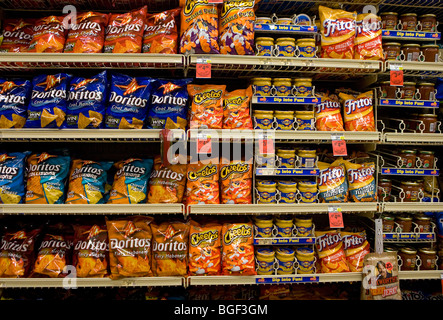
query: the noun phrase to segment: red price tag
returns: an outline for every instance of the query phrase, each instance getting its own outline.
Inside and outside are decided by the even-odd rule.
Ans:
[[[209,63],[197,63],[196,68],[196,78],[211,78],[211,64]]]
[[[260,139],[258,143],[259,143],[259,153],[263,155],[272,154],[276,153],[275,152],[274,140],[269,138],[263,138],[265,139]]]
[[[334,138],[334,136],[332,140],[333,154],[335,156],[347,156],[347,152],[346,141],[342,138]]]
[[[223,0],[208,0],[208,3],[211,4],[222,4],[223,2]]]
[[[210,137],[201,137],[203,138],[198,138],[196,142],[197,144],[197,154],[211,154],[212,152],[212,142]]]
[[[394,63],[390,65],[390,85],[393,86],[403,86],[404,82],[404,77],[403,68],[401,64],[396,64]]]
[[[340,208],[339,208],[331,207],[333,208],[329,208],[329,222],[330,228],[343,228],[344,226],[343,218],[342,213]]]

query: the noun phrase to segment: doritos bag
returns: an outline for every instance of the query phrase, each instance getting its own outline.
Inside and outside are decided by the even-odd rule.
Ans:
[[[222,225],[217,223],[204,223],[200,224],[198,221],[191,220],[190,223],[189,248],[189,275],[193,276],[198,275],[221,275],[221,247]]]
[[[76,224],[74,227],[73,264],[76,268],[76,275],[81,278],[98,277],[104,277],[108,272],[108,258],[109,250],[108,231],[106,225],[100,225],[94,224],[90,225]]]
[[[152,267],[155,276],[183,276],[187,275],[188,256],[189,226],[189,222],[177,221],[169,221],[158,224],[154,222],[151,226],[153,238],[152,249]]]
[[[0,152],[0,203],[5,204],[16,204],[23,203],[26,189],[25,186],[25,178],[26,158],[29,154],[29,152]]]
[[[355,48],[354,59],[367,60],[383,60],[382,35],[381,36],[382,31],[381,18],[375,14],[368,13],[364,14],[358,14],[356,24]]]
[[[155,80],[153,90],[151,96],[151,101],[148,113],[148,128],[157,129],[181,129],[185,130],[187,126],[187,106],[189,94],[188,95],[187,86],[193,79],[177,79],[176,80],[160,79]]]
[[[126,160],[117,162],[114,165],[117,170],[115,174],[112,187],[109,198],[107,203],[130,204],[134,204],[146,202],[148,182],[153,164],[153,159],[139,159],[131,158]]]
[[[129,12],[120,14],[111,14],[109,20],[106,30],[104,48],[105,53],[142,53],[142,45],[144,29],[146,22],[147,6],[143,6],[142,8],[133,10]]]
[[[0,129],[17,128],[23,128],[26,122],[27,110],[31,89],[31,81],[27,80],[13,79],[9,80],[5,79],[0,79]]]
[[[316,105],[315,109],[316,129],[319,131],[344,131],[343,123],[343,119],[341,113],[341,106],[339,101],[327,93],[316,93],[316,95],[321,101]]]
[[[65,197],[65,185],[69,173],[70,161],[70,156],[45,153],[32,154],[27,158],[27,190],[25,200],[26,203],[39,204],[59,204],[64,203]]]
[[[180,53],[199,54],[216,54],[220,53],[218,41],[219,35],[218,9],[216,4],[211,4],[206,0],[180,0],[181,13],[180,44]]]
[[[319,13],[321,25],[320,29],[321,33],[321,58],[346,59],[354,59],[354,47],[355,29],[357,16],[357,12],[349,12],[339,9],[333,9],[319,5]]]
[[[4,19],[3,22],[3,40],[0,46],[0,53],[15,52],[27,52],[33,35],[33,26],[35,22],[35,19]]]
[[[373,107],[373,91],[367,91],[356,96],[344,93],[338,93],[344,107],[344,122],[346,131],[376,131]]]
[[[229,0],[224,2],[221,6],[219,35],[220,45],[220,53],[223,54],[246,55],[255,55],[254,44],[254,23],[255,21],[254,0],[245,1],[243,0]]]
[[[370,251],[370,245],[367,240],[366,233],[364,230],[360,232],[354,232],[342,231],[340,232],[344,245],[345,254],[347,262],[351,272],[363,272],[363,264],[364,258]]]
[[[186,205],[197,204],[220,204],[219,185],[219,165],[217,162],[218,159],[213,161],[209,161],[206,163],[200,162],[187,164]]]
[[[222,275],[256,275],[253,240],[253,223],[249,221],[244,223],[224,223],[222,229]]]
[[[154,160],[154,166],[149,181],[149,189],[147,201],[149,203],[181,203],[183,198],[184,191],[186,184],[186,178],[187,164],[175,164],[163,165],[162,160],[160,156],[156,156]]]
[[[223,113],[223,98],[226,87],[225,85],[200,85],[188,84],[188,92],[191,98],[190,117],[190,129],[222,129]]]
[[[106,217],[106,222],[109,241],[109,258],[111,275],[110,276],[111,279],[119,279],[125,277],[145,277],[153,275],[151,267],[151,251],[152,233],[150,225],[153,221],[153,217],[143,216],[136,216],[134,217],[120,218],[111,220]]]
[[[79,77],[73,77],[69,85],[66,121],[67,128],[76,128],[80,129],[91,128],[101,128],[105,125],[103,120],[106,108],[107,98],[107,71],[102,72],[89,78]]]
[[[345,165],[337,161],[333,162],[335,163],[330,164],[322,162],[318,162],[319,174],[317,178],[318,186],[318,197],[321,203],[333,203],[348,202],[348,184]]]
[[[231,92],[225,92],[224,96],[223,107],[224,111],[223,118],[223,129],[253,129],[252,120],[250,113],[250,108],[249,104],[252,96],[252,86],[250,86],[246,89],[241,89],[235,90]]]
[[[143,53],[177,54],[178,48],[178,34],[179,32],[176,20],[180,13],[180,8],[164,11],[160,13],[152,14],[147,14],[147,23],[144,30],[143,39]]]
[[[223,157],[220,169],[220,185],[221,203],[234,204],[252,204],[252,164],[246,162],[233,160],[229,161]]]
[[[33,78],[32,83],[32,92],[30,102],[28,108],[28,115],[25,126],[29,128],[60,128],[65,127],[66,123],[65,122],[67,103],[67,91],[70,80],[72,76],[65,73],[58,73],[60,74],[48,75],[40,75]]]
[[[103,52],[105,29],[108,23],[109,15],[107,14],[89,11],[91,12],[78,13],[76,21],[72,24],[68,33],[64,48],[64,53],[99,53]]]
[[[64,27],[63,21],[64,17],[62,16],[49,16],[40,19],[36,21],[33,27],[33,34],[31,42],[30,41],[28,52],[45,53],[47,52],[52,53],[62,53],[64,48],[66,37],[67,31]]]
[[[121,74],[113,74],[111,78],[111,88],[106,114],[105,122],[106,128],[133,129],[139,129],[143,128],[146,117],[152,86],[153,79],[146,77],[133,77]]]
[[[354,202],[373,202],[377,201],[377,188],[374,175],[375,175],[375,162],[361,163],[357,164],[346,161],[345,164],[347,171],[347,175],[349,186],[349,193],[350,199]]]
[[[315,241],[315,247],[318,255],[321,273],[332,273],[349,272],[350,269],[347,263],[344,248],[342,237],[339,231],[335,230],[330,230],[328,231],[315,231],[316,240]]]
[[[104,203],[105,186],[107,179],[107,173],[112,165],[112,162],[97,162],[88,160],[74,159],[71,166],[68,183],[68,190],[66,198],[66,203],[73,204],[99,204]]]

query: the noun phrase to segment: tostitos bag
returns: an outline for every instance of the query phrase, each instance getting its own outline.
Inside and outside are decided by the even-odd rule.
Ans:
[[[338,93],[344,107],[344,122],[346,131],[376,131],[374,114],[373,107],[373,91],[369,91],[356,95],[347,94],[342,92]]]
[[[320,98],[320,103],[317,104],[315,108],[316,129],[319,131],[344,131],[343,123],[343,119],[341,113],[341,106],[339,100],[327,93],[316,93],[316,97]]]
[[[383,60],[382,36],[381,33],[382,33],[381,18],[374,14],[369,13],[365,14],[358,14],[356,24],[356,34],[354,43],[355,47],[354,59],[367,60]]]

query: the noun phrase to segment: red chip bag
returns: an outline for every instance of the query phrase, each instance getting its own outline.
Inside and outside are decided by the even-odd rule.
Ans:
[[[64,27],[63,22],[64,16],[49,16],[37,20],[33,27],[33,36],[29,46],[28,52],[32,52],[41,53],[45,52],[54,53],[62,53],[63,51],[66,38],[66,30]]]
[[[316,105],[315,109],[316,129],[319,131],[344,131],[343,118],[341,112],[341,105],[337,97],[329,95],[329,93],[316,93],[316,96],[319,98],[320,102]]]
[[[354,59],[367,60],[383,60],[382,33],[381,18],[374,14],[369,13],[365,14],[358,14],[356,24],[355,49]]]
[[[168,10],[160,13],[147,15],[147,23],[145,27],[143,38],[143,47],[142,49],[143,53],[155,53],[176,54],[178,45],[178,27],[176,21],[176,19],[180,12],[180,7],[172,10]]]
[[[334,273],[349,272],[350,270],[346,258],[344,248],[343,240],[341,234],[336,230],[330,230],[326,231],[315,231],[316,240],[315,242],[315,246],[319,259],[320,269],[321,273]]]
[[[27,52],[32,39],[33,31],[33,26],[35,22],[35,19],[5,19],[3,22],[3,40],[0,46],[0,53],[13,52]]]
[[[108,25],[106,29],[104,48],[104,53],[141,53],[144,29],[146,22],[147,6],[121,14],[111,14]]]
[[[190,111],[190,129],[196,129],[200,128],[207,129],[222,129],[223,111],[223,98],[226,87],[225,85],[206,85],[188,84],[187,88],[190,97],[192,97]]]
[[[352,95],[344,93],[338,93],[344,107],[344,122],[346,131],[376,131],[376,127],[373,108],[373,91],[369,91],[359,94]]]
[[[345,254],[351,272],[362,272],[364,266],[363,264],[365,256],[370,253],[370,245],[367,239],[365,230],[358,232],[352,232],[342,231],[341,234],[343,239]]]
[[[64,52],[69,53],[99,53],[103,51],[105,31],[109,18],[108,14],[93,12],[91,11],[78,14],[75,24],[72,24],[68,33],[64,49]]]

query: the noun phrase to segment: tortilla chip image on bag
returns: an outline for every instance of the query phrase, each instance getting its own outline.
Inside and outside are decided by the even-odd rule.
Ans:
[[[0,79],[0,129],[21,128],[25,126],[27,115],[27,110],[32,86],[31,81],[27,80],[15,79],[7,80],[9,79]]]
[[[5,204],[18,204],[24,202],[25,192],[26,190],[25,181],[26,159],[30,152],[26,152],[22,153],[18,152],[0,152],[0,203]]]
[[[320,202],[325,203],[334,203],[347,202],[348,200],[349,189],[348,184],[345,165],[338,161],[333,162],[335,163],[330,164],[322,162],[318,162],[319,174],[317,178],[318,188],[318,195]]]
[[[319,131],[344,131],[343,120],[341,112],[341,105],[339,101],[327,93],[316,93],[316,96],[320,98],[320,102],[316,105],[315,109],[316,129]]]
[[[341,235],[339,231],[335,230],[329,230],[327,231],[315,231],[315,235],[316,239],[315,244],[316,251],[318,255],[320,267],[320,271],[323,273],[334,273],[349,272],[350,269],[347,263],[344,248],[343,240]]]
[[[236,204],[252,204],[252,164],[247,162],[232,160],[232,161],[222,158],[220,169],[220,185],[221,203]]]
[[[143,53],[177,54],[178,50],[178,43],[179,27],[176,20],[177,20],[181,10],[179,7],[174,9],[152,14],[147,14],[147,22],[145,26],[143,37],[143,45],[142,49]]]
[[[3,40],[0,46],[0,53],[13,52],[27,52],[33,35],[33,26],[35,22],[35,19],[23,19],[7,19],[3,20]]]
[[[187,165],[186,203],[187,205],[198,204],[220,204],[219,183],[219,167],[218,160],[219,159],[205,163],[201,162],[195,163],[191,163]]]
[[[190,121],[189,129],[222,129],[223,125],[223,99],[226,88],[226,85],[199,85],[189,84],[187,88],[191,101],[189,121]]]
[[[346,131],[376,131],[374,114],[373,105],[373,91],[369,91],[356,95],[351,95],[342,92],[338,93],[344,107],[344,122]]]
[[[34,24],[33,27],[32,39],[29,45],[28,52],[45,53],[62,53],[65,45],[67,31],[64,27],[64,22],[63,24],[64,16],[49,16],[37,20]]]
[[[364,14],[357,14],[356,26],[355,47],[354,59],[367,60],[383,60],[382,35],[382,27],[381,18],[375,14],[369,13]]]
[[[363,272],[363,267],[364,257],[370,253],[370,245],[367,239],[365,230],[360,232],[356,232],[340,231],[344,245],[345,254],[347,262],[351,272]]]
[[[231,92],[225,92],[223,99],[223,129],[253,129],[252,119],[250,113],[250,100],[252,96],[252,86],[250,86],[246,89],[241,89],[235,90]]]
[[[166,221],[158,224],[155,222],[151,224],[153,238],[152,247],[152,268],[155,276],[187,276],[189,231],[189,223],[182,221],[173,221]]]
[[[108,232],[109,244],[110,279],[120,279],[126,277],[145,277],[152,276],[151,259],[152,230],[150,225],[154,218],[145,216],[126,217],[125,218],[111,219],[106,218],[106,224]]]

